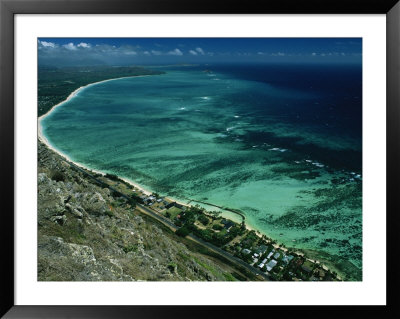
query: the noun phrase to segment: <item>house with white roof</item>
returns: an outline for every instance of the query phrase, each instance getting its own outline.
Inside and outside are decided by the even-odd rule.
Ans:
[[[273,254],[274,254],[275,250],[273,250],[268,254],[267,259],[270,259]]]
[[[282,261],[286,263],[287,265],[294,257],[291,255],[283,255]]]
[[[267,271],[271,271],[277,264],[277,261],[276,260],[272,260],[266,265]]]

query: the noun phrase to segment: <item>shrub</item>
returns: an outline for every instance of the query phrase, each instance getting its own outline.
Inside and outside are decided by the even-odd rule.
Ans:
[[[176,232],[177,235],[182,237],[186,237],[190,232],[190,231],[187,227],[183,226],[184,227],[179,228]]]
[[[137,251],[137,246],[135,245],[127,245],[129,246],[125,246],[122,248],[125,253],[133,252]]]
[[[64,175],[59,171],[54,171],[51,177],[51,178],[57,182],[62,181],[66,180],[65,179]]]
[[[212,227],[212,229],[217,230],[222,230],[223,228],[223,226],[219,224],[214,224]]]
[[[209,222],[209,220],[205,215],[201,214],[198,218],[198,219],[205,227]]]
[[[177,267],[177,264],[171,262],[171,263],[168,264],[167,267],[169,270],[169,271],[173,273]]]

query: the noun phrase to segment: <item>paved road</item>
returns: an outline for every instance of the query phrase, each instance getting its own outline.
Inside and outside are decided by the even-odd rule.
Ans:
[[[272,279],[268,275],[256,268],[248,264],[242,260],[219,248],[212,244],[208,243],[194,235],[191,234],[185,237],[195,242],[202,245],[224,257],[235,264],[243,267],[255,275],[260,276],[266,281],[270,281]],[[168,227],[175,232],[180,229],[168,219],[160,215],[151,209],[143,205],[136,203],[136,208],[142,212],[147,214],[156,219]],[[65,160],[68,164],[91,178],[101,185],[107,187],[111,190],[130,201],[130,197],[118,191],[106,183],[98,179],[83,169],[76,165],[72,163]]]
[[[235,264],[243,267],[255,275],[261,276],[264,280],[269,281],[272,279],[269,276],[256,268],[248,264],[242,260],[219,248],[212,244],[208,243],[194,235],[191,234],[185,237],[197,243],[202,245],[215,252],[221,255],[227,259]],[[152,210],[140,204],[137,204],[137,208],[141,211],[153,217],[161,222],[170,228],[174,231],[180,229],[168,219],[161,216]]]

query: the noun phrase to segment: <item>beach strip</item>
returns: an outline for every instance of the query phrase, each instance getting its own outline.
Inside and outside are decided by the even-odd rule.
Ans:
[[[43,133],[42,120],[51,114],[56,108],[69,101],[73,98],[77,96],[79,92],[86,88],[102,83],[127,78],[134,78],[150,76],[152,75],[138,75],[136,76],[128,76],[109,79],[104,80],[91,83],[80,87],[75,90],[63,101],[55,105],[47,112],[39,117],[38,118],[38,139],[43,143],[50,149],[61,156],[66,160],[76,165],[81,168],[85,169],[104,176],[106,175],[106,173],[86,166],[73,160],[67,155],[53,146]],[[146,195],[151,195],[153,192],[147,189],[133,181],[129,179],[118,176],[117,177],[129,184],[140,191]],[[184,206],[191,207],[188,204],[174,198],[166,197],[166,199]]]
[[[79,92],[86,88],[102,83],[127,78],[134,78],[138,77],[151,76],[149,75],[139,75],[137,76],[131,76],[108,79],[96,82],[90,83],[84,86],[82,86],[73,91],[65,100],[53,106],[49,111],[38,118],[38,139],[43,143],[50,149],[68,161],[83,169],[105,176],[107,173],[85,166],[85,165],[72,160],[69,156],[65,154],[50,143],[50,142],[43,133],[42,120],[51,114],[56,108],[69,101],[73,98],[77,96]],[[118,176],[117,177],[129,184],[140,192],[148,196],[154,192],[150,190],[129,179]],[[186,207],[190,207],[193,206],[180,200],[172,197],[166,196],[165,198],[169,201],[177,203]],[[261,232],[247,222],[245,222],[245,227],[249,230],[254,230],[261,237]],[[233,214],[226,211],[222,210],[222,214],[225,218],[229,218],[229,215]],[[230,219],[235,220],[235,218],[230,217]],[[189,203],[192,200],[188,200]]]

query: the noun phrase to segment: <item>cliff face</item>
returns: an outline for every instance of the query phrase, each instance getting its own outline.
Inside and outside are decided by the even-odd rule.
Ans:
[[[176,235],[156,224],[147,217],[141,215],[122,198],[114,196],[108,188],[103,188],[94,183],[90,178],[73,168],[58,155],[39,142],[38,151],[38,281],[126,281],[145,280],[149,281],[208,280],[232,280],[231,269],[227,266],[208,258],[200,253],[189,250]]]

